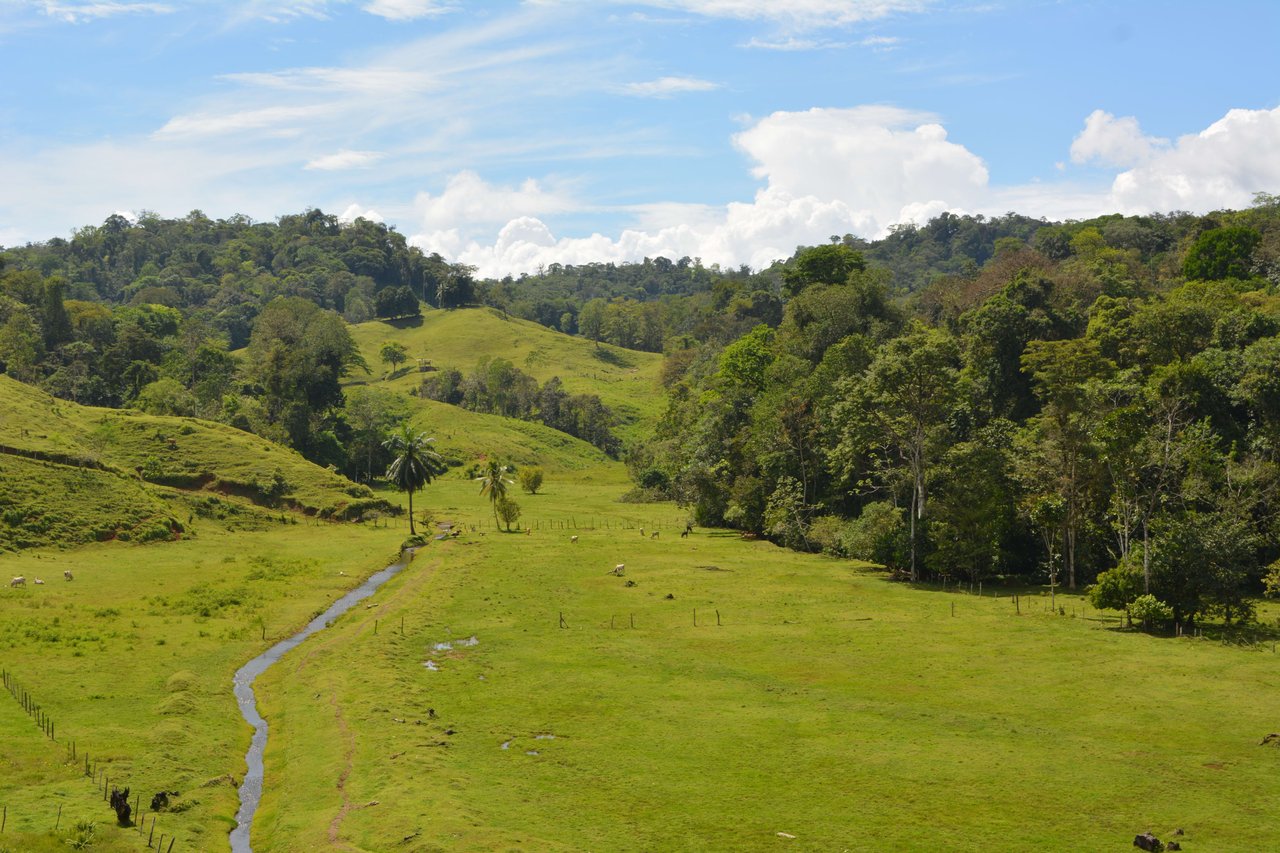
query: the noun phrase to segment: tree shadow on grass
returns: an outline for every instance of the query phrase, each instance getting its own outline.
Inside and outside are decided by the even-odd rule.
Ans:
[[[617,367],[624,368],[628,368],[633,366],[634,362],[624,354],[608,348],[598,346],[593,349],[594,357],[598,360]]]
[[[420,315],[413,317],[408,317],[385,319],[380,320],[383,324],[388,325],[401,330],[421,327],[424,322],[424,317]]]

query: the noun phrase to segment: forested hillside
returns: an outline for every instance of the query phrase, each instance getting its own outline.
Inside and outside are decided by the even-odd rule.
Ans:
[[[633,454],[632,467],[642,484],[691,505],[700,524],[727,524],[796,548],[873,559],[909,577],[977,581],[1015,574],[1078,588],[1103,574],[1095,595],[1104,606],[1126,607],[1138,600],[1184,625],[1211,613],[1230,621],[1249,618],[1249,597],[1280,581],[1280,337],[1280,203],[1266,196],[1251,210],[1198,217],[1113,218],[1039,228],[1029,242],[1001,237],[990,260],[966,274],[939,276],[907,298],[896,297],[893,274],[843,242],[800,251],[782,270],[787,301],[780,323],[762,324],[727,345],[712,341],[670,354],[670,401],[655,441]]]
[[[790,546],[876,560],[915,578],[1035,577],[1080,587],[1106,571],[1101,589],[1123,605],[1150,591],[1182,622],[1210,613],[1241,619],[1280,555],[1277,491],[1280,486],[1280,199],[1262,193],[1248,210],[1049,223],[1011,214],[993,219],[946,214],[921,227],[903,225],[878,242],[837,235],[765,270],[704,268],[695,258],[561,267],[501,281],[476,281],[471,270],[410,246],[395,230],[362,219],[348,224],[315,210],[275,221],[110,217],[102,226],[0,253],[0,363],[8,375],[75,402],[213,419],[293,447],[313,461],[365,478],[385,463],[380,442],[404,411],[390,396],[348,386],[375,377],[374,352],[394,369],[411,356],[431,362],[433,341],[446,327],[416,320],[422,309],[482,305],[590,340],[604,375],[571,396],[559,384],[550,343],[535,343],[519,365],[486,344],[483,355],[453,323],[448,363],[402,390],[480,412],[533,420],[625,455],[642,488],[689,504],[699,523],[728,525]],[[632,368],[606,345],[665,353],[666,410],[651,441],[635,404],[613,390]],[[390,322],[363,326],[358,342],[347,325],[378,317]]]

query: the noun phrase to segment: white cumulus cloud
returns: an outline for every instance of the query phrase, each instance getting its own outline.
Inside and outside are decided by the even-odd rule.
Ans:
[[[623,231],[616,239],[600,235],[557,238],[541,217],[554,212],[545,193],[536,185],[504,190],[487,184],[475,174],[465,173],[454,178],[440,197],[426,197],[436,226],[412,237],[416,244],[477,266],[482,276],[531,271],[544,264],[639,260],[646,256],[699,257],[707,264],[766,266],[775,259],[789,256],[798,245],[820,242],[833,234],[874,235],[903,220],[923,221],[943,210],[967,209],[979,203],[986,193],[987,171],[980,158],[950,140],[933,115],[883,106],[773,113],[733,138],[735,145],[754,161],[753,173],[766,184],[747,202],[734,202],[719,208],[702,205],[654,204],[637,211],[642,227]],[[466,225],[474,208],[490,211],[522,206],[519,217],[512,216],[492,244]]]
[[[455,176],[441,196],[420,195],[418,208],[424,228],[410,240],[418,246],[476,266],[484,276],[533,271],[552,262],[637,261],[645,257],[699,257],[707,264],[763,266],[835,234],[879,237],[897,222],[923,223],[945,211],[996,215],[1011,211],[1054,219],[1080,219],[1111,212],[1143,213],[1181,209],[1197,211],[1246,206],[1256,191],[1280,192],[1280,110],[1233,110],[1204,130],[1170,142],[1143,134],[1137,121],[1095,111],[1071,147],[1072,161],[1131,167],[1115,176],[1112,185],[1075,182],[1069,177],[992,187],[986,165],[978,155],[950,138],[937,115],[887,106],[776,112],[756,121],[733,138],[734,145],[748,157],[761,186],[751,199],[718,206],[655,202],[627,210],[635,224],[615,235],[557,237],[548,219],[558,213],[588,210],[565,193],[547,191],[532,181],[518,187],[495,187],[469,171]]]
[[[419,193],[413,204],[416,221],[424,231],[439,232],[454,229],[505,223],[522,217],[548,215],[582,209],[584,204],[559,188],[547,188],[531,178],[514,187],[496,185],[486,181],[473,171],[465,170],[450,178],[441,194]]]
[[[1094,161],[1110,166],[1128,167],[1145,161],[1159,151],[1168,147],[1169,140],[1147,136],[1142,132],[1137,119],[1133,117],[1118,117],[1099,109],[1090,114],[1085,120],[1085,127],[1072,143],[1069,154],[1073,163],[1082,164]]]
[[[1182,136],[1169,148],[1159,151],[1114,178],[1110,199],[1114,209],[1128,213],[1177,210],[1203,211],[1248,206],[1255,191],[1277,192],[1280,183],[1280,111],[1278,107],[1270,110],[1234,109],[1201,132]]]
[[[351,223],[358,219],[364,219],[376,223],[383,223],[385,220],[377,211],[370,208],[365,208],[355,203],[351,203],[338,217],[339,221],[345,223]]]

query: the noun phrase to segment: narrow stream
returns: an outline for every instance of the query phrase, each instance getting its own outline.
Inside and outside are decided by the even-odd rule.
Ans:
[[[254,681],[273,664],[308,637],[324,629],[334,620],[359,602],[369,597],[380,587],[406,567],[413,551],[406,551],[401,560],[374,574],[358,587],[345,594],[296,634],[274,645],[239,669],[233,678],[234,692],[242,716],[255,729],[246,758],[248,769],[239,790],[240,806],[236,816],[237,825],[230,834],[232,853],[252,853],[249,838],[253,819],[262,796],[264,773],[263,755],[268,735],[268,724],[259,713],[253,688]]]

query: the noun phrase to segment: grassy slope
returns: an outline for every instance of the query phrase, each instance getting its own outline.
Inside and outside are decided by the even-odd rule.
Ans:
[[[492,415],[470,412],[451,405],[413,398],[410,402],[411,420],[415,428],[436,438],[436,448],[447,458],[469,462],[491,456],[522,466],[536,464],[555,471],[575,471],[607,463],[605,454],[587,443],[566,434],[537,423],[518,421]]]
[[[503,357],[541,382],[558,375],[569,393],[596,393],[620,420],[616,432],[625,440],[635,438],[651,428],[664,404],[657,378],[663,356],[658,354],[632,351],[563,334],[531,322],[505,316],[493,309],[427,310],[420,321],[390,323],[377,321],[351,326],[352,333],[375,377],[384,375],[386,365],[379,360],[379,349],[389,340],[404,344],[412,361],[425,356],[435,368],[456,368],[468,374],[483,357]],[[386,386],[406,393],[418,385],[422,375],[415,370],[386,382]]]
[[[303,459],[298,453],[228,426],[191,418],[156,417],[135,412],[86,407],[56,399],[32,387],[0,375],[0,511],[5,525],[0,530],[0,548],[28,547],[41,544],[67,544],[124,536],[142,538],[166,536],[174,523],[182,527],[197,510],[224,514],[244,511],[230,506],[219,495],[237,496],[261,503],[269,502],[262,492],[278,470],[289,485],[282,501],[285,506],[321,514],[341,513],[371,502],[371,492]],[[182,504],[181,494],[168,486],[199,493],[194,505]]]
[[[549,483],[547,495],[522,498],[533,536],[467,533],[457,541],[435,543],[381,594],[380,606],[345,619],[330,637],[269,675],[264,693],[280,724],[268,758],[269,792],[255,850],[287,850],[345,842],[357,850],[770,849],[791,832],[797,850],[1123,848],[1140,831],[1185,827],[1184,850],[1274,850],[1280,835],[1269,806],[1280,794],[1280,751],[1257,746],[1260,735],[1275,730],[1280,697],[1274,654],[1124,633],[1073,598],[1058,599],[1080,618],[1049,616],[1033,598],[1018,616],[1010,600],[913,590],[841,561],[792,553],[707,530],[681,540],[674,507],[615,505],[608,470],[594,483]],[[428,499],[440,515],[472,520],[485,517],[467,483],[433,483]],[[609,530],[579,530],[577,545],[552,524],[616,511]],[[475,635],[480,644],[438,652],[432,645]],[[627,526],[663,522],[658,541]],[[622,560],[635,587],[605,573]]]

